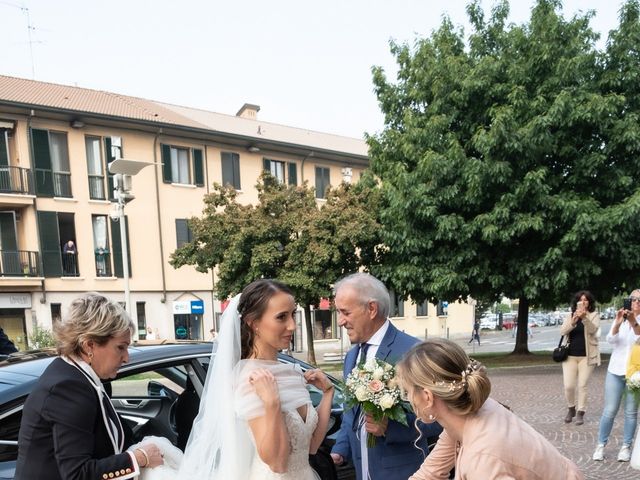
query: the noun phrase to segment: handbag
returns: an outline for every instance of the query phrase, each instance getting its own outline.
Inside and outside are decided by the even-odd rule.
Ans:
[[[569,354],[569,341],[568,336],[566,344],[562,344],[564,337],[565,336],[561,336],[557,347],[552,351],[552,357],[555,362],[562,362],[566,360]]]

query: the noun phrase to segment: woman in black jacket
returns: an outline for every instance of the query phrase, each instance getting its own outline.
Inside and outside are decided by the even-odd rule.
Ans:
[[[73,301],[67,317],[55,327],[59,357],[46,369],[25,403],[19,436],[19,447],[15,480],[67,480],[126,479],[138,476],[141,468],[156,466],[164,462],[156,445],[148,444],[131,452],[124,452],[125,436],[121,422],[100,380],[115,378],[120,366],[128,361],[128,348],[134,326],[128,315],[120,305],[99,294],[91,293]]]

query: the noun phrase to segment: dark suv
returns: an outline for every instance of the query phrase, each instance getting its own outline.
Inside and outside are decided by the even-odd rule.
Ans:
[[[154,345],[134,345],[129,348],[130,361],[120,368],[117,378],[105,383],[106,390],[111,393],[112,401],[124,422],[131,428],[135,443],[148,435],[164,436],[180,448],[184,448],[199,406],[199,401],[214,344],[203,342]],[[24,402],[42,373],[55,357],[55,351],[35,351],[10,355],[0,362],[0,480],[13,479],[17,452],[17,441]],[[339,382],[330,376],[336,388],[329,427],[326,439],[316,455],[310,455],[310,462],[322,479],[352,479],[356,476],[352,467],[335,467],[329,454],[341,421],[343,399]],[[286,363],[298,363],[304,371],[313,367],[288,355],[279,355],[279,361]],[[313,386],[308,386],[314,406],[320,402],[322,393]]]

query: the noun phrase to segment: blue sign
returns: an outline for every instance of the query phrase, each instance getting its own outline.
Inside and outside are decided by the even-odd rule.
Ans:
[[[204,304],[203,300],[193,300],[190,302],[191,308],[191,313],[194,314],[203,314],[204,312]]]

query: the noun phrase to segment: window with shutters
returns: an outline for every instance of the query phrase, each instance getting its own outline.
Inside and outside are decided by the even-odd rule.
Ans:
[[[115,136],[104,137],[92,136],[85,136],[85,144],[90,198],[96,200],[114,200],[113,187],[113,175],[108,172],[108,164],[114,160],[122,158],[122,141],[121,137]]]
[[[50,306],[52,325],[54,325],[60,322],[61,320],[61,304],[59,303],[51,303]]]
[[[36,129],[32,129],[31,136],[35,167],[35,180],[37,196],[62,197],[72,197],[71,184],[71,177],[67,137],[66,132],[58,132]]]
[[[9,139],[8,134],[8,130],[6,129],[0,128],[0,166],[8,166],[10,163]]]
[[[230,152],[221,152],[222,174],[222,179],[223,185],[231,185],[234,189],[239,190],[241,189],[239,159],[239,154]]]
[[[327,189],[330,185],[330,169],[326,167],[315,166],[315,181],[316,189],[315,187],[316,198],[321,199],[326,198],[326,193]]]
[[[108,224],[107,215],[92,215],[92,221],[94,256],[96,275],[98,277],[111,277],[113,272],[109,240]]]
[[[263,161],[263,169],[268,172],[282,183],[285,183],[289,185],[297,185],[297,166],[295,162],[287,162],[264,158]]]
[[[176,219],[176,228],[177,248],[180,248],[186,244],[192,242],[192,233],[189,227],[187,219]]]
[[[161,145],[163,169],[163,182],[168,183],[204,186],[204,170],[203,151],[199,149],[167,145]]]
[[[80,247],[77,243],[75,231],[75,221],[73,213],[46,211],[37,211],[38,226],[44,277],[76,277],[80,275],[79,266]]]

